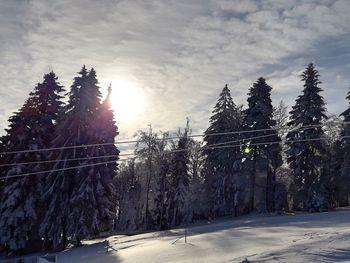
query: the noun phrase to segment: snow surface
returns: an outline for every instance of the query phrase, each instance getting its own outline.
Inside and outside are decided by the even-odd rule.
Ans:
[[[249,216],[237,219],[228,219],[187,228],[187,244],[184,240],[184,229],[179,229],[129,236],[112,236],[107,238],[109,245],[118,251],[110,250],[106,253],[106,243],[102,239],[89,241],[82,247],[58,253],[58,263],[79,262],[104,263],[121,262],[136,263],[152,262],[156,263],[167,262],[241,262],[246,259],[250,262],[350,262],[350,209],[345,209],[334,212],[280,216]]]

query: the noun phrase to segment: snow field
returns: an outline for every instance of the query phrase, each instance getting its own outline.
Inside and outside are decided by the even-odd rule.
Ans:
[[[283,216],[248,216],[237,219],[228,219],[202,225],[189,227],[188,231],[187,243],[183,242],[184,229],[179,229],[149,233],[132,236],[112,236],[107,238],[109,245],[118,251],[110,250],[106,253],[104,240],[94,240],[86,242],[86,246],[65,251],[58,254],[58,263],[76,262],[107,263],[117,262],[140,263],[150,262],[154,263],[169,262],[241,262],[246,259],[252,262],[350,262],[350,208],[337,211],[311,214],[303,214]]]

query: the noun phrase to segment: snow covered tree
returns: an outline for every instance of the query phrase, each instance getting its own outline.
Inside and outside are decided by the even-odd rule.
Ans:
[[[79,166],[80,162],[78,160],[70,161],[65,161],[68,159],[73,159],[87,157],[84,153],[84,148],[67,148],[51,154],[51,158],[55,158],[58,160],[55,164],[53,168],[63,170],[54,173],[50,173],[46,180],[45,198],[48,199],[48,209],[43,220],[40,231],[45,240],[47,246],[54,249],[65,249],[67,245],[68,235],[67,230],[69,223],[68,218],[71,212],[71,196],[74,188],[78,186],[78,176],[76,176],[77,171],[70,167]],[[84,66],[80,72],[80,76],[76,77],[69,93],[69,101],[65,108],[65,117],[60,120],[56,134],[56,137],[52,143],[52,147],[73,147],[79,145],[86,144],[86,140],[84,132],[88,129],[88,122],[86,114],[90,114],[88,110],[84,109],[83,98],[81,90],[85,88],[88,72]]]
[[[321,125],[323,120],[327,119],[324,98],[319,94],[322,90],[319,86],[320,82],[319,75],[313,64],[311,62],[301,76],[304,83],[304,89],[302,94],[297,98],[296,103],[292,108],[290,115],[290,121],[288,124],[292,129],[287,136],[287,143],[289,147],[288,154],[288,161],[294,180],[292,187],[293,195],[293,205],[294,209],[299,208],[301,203],[303,209],[307,211],[313,211],[323,209],[327,209],[328,205],[328,197],[324,190],[324,188],[321,184],[322,178],[326,173],[322,173],[327,153],[324,144],[320,139],[324,134]]]
[[[116,179],[117,192],[118,208],[116,227],[118,230],[125,231],[133,231],[141,229],[140,223],[142,220],[142,208],[140,204],[142,187],[139,179],[140,175],[139,171],[140,163],[136,163],[134,157],[125,163],[122,163],[119,168],[119,172]]]
[[[112,200],[115,194],[112,182],[116,167],[114,163],[95,164],[108,161],[113,162],[117,160],[118,151],[113,145],[117,130],[113,118],[108,108],[108,100],[101,106],[101,96],[94,68],[88,72],[84,66],[75,79],[69,94],[69,100],[65,110],[65,117],[60,121],[52,147],[70,147],[61,150],[53,155],[57,160],[54,169],[59,170],[50,174],[46,181],[45,197],[49,199],[47,212],[41,227],[41,232],[47,242],[53,249],[62,249],[66,248],[68,237],[71,243],[79,244],[81,239],[97,235],[101,230],[105,230],[107,222],[113,219],[115,211],[115,207]],[[87,146],[93,144],[107,143],[112,143],[107,146]],[[115,155],[115,158],[101,158],[102,155]]]
[[[115,139],[119,133],[114,118],[114,113],[112,109],[111,100],[112,87],[111,84],[108,88],[108,93],[106,98],[98,110],[96,119],[91,124],[92,128],[95,132],[94,136],[99,144],[103,144],[101,146],[91,148],[94,149],[93,156],[97,157],[102,156],[106,156],[108,157],[95,158],[94,161],[100,163],[106,162],[105,164],[99,165],[94,167],[94,172],[98,178],[97,179],[97,185],[95,190],[96,202],[96,206],[99,210],[98,224],[97,224],[99,231],[104,231],[110,229],[111,220],[115,219],[116,209],[115,198],[116,200],[116,191],[113,182],[117,172],[117,162],[119,154],[119,151],[115,145]],[[95,74],[91,69],[90,74]],[[96,75],[92,78],[96,80]],[[98,83],[94,83],[95,86]]]
[[[0,240],[4,247],[9,251],[13,251],[17,253],[23,252],[27,245],[28,237],[32,234],[35,227],[35,223],[38,219],[36,211],[37,205],[36,200],[38,200],[39,193],[37,187],[37,177],[33,176],[28,176],[16,178],[11,177],[21,174],[30,172],[24,164],[5,167],[4,172],[6,178],[4,183],[4,187],[2,195],[0,215]],[[27,101],[20,111],[15,113],[9,120],[10,124],[7,130],[7,142],[4,149],[9,150],[22,150],[27,149],[30,141],[30,131],[26,126],[25,120],[28,124],[30,119],[25,116],[28,108],[33,108]],[[19,153],[20,154],[7,155],[3,157],[4,163],[12,163],[29,161],[29,154]]]
[[[342,171],[342,166],[344,159],[344,154],[343,149],[341,144],[341,140],[337,140],[330,146],[329,153],[329,159],[326,161],[329,165],[330,183],[329,187],[330,203],[331,207],[348,206],[349,194],[349,185],[343,182],[349,182],[349,177],[343,176]]]
[[[8,136],[5,135],[0,137],[0,168],[1,166],[0,173],[0,178],[1,176],[0,183],[0,202],[1,202],[2,198],[3,186],[4,188],[5,181],[4,176],[5,178],[8,168],[8,164],[7,166],[6,160],[7,154],[3,154],[3,151],[4,153],[6,148],[5,146],[7,143]],[[0,203],[0,207],[1,207],[1,203]]]
[[[196,141],[192,139],[188,139],[190,140],[189,167],[189,171],[192,180],[200,180],[203,167],[204,159],[202,148],[204,144],[200,141]]]
[[[241,153],[239,147],[227,148],[208,148],[214,145],[220,146],[228,144],[238,145],[236,143],[231,143],[240,139],[239,134],[233,134],[232,132],[242,130],[242,113],[239,108],[235,105],[232,99],[229,88],[225,85],[214,108],[213,113],[210,119],[210,125],[204,134],[205,150],[204,149],[205,161],[203,167],[203,172],[205,180],[205,187],[207,194],[210,213],[214,216],[221,216],[233,213],[235,202],[234,196],[236,191],[235,178],[240,172]],[[229,134],[211,135],[217,133],[227,133]]]
[[[326,147],[330,149],[335,142],[340,140],[342,130],[343,126],[341,118],[334,114],[330,114],[328,115],[327,116],[327,120],[324,120],[322,124],[324,135],[323,139]]]
[[[276,169],[282,165],[281,146],[279,143],[281,140],[276,130],[274,130],[276,122],[273,118],[273,108],[271,98],[271,92],[272,88],[267,84],[265,79],[261,77],[253,85],[250,89],[248,95],[248,107],[245,112],[245,117],[244,121],[245,127],[248,131],[251,130],[246,136],[246,143],[250,149],[249,156],[250,157],[245,164],[251,172],[250,185],[250,209],[255,209],[256,207],[259,211],[270,212],[273,210],[273,202],[275,189],[276,175]],[[264,188],[263,181],[258,187],[256,184],[256,171],[258,166],[264,166],[266,174],[266,189],[260,189]],[[265,191],[265,199],[263,196],[259,196],[259,200],[255,200],[256,188],[263,192]],[[260,205],[257,206],[256,201],[259,201]],[[266,142],[268,144],[262,144]]]
[[[288,108],[282,100],[281,100],[277,107],[274,107],[273,110],[273,120],[275,120],[275,124],[276,123],[274,127],[278,132],[278,133],[281,138],[286,135],[286,134],[288,130],[288,112],[287,110]]]
[[[136,147],[135,152],[140,159],[144,162],[146,167],[145,174],[145,180],[144,184],[145,188],[145,200],[143,217],[142,222],[143,229],[153,228],[152,215],[150,209],[150,193],[152,189],[152,184],[154,183],[155,175],[154,159],[157,151],[157,142],[159,138],[157,134],[153,132],[151,124],[149,128],[148,132],[143,131],[139,131],[138,140]]]
[[[342,177],[341,172],[341,166],[343,158],[343,152],[341,146],[341,141],[340,139],[342,126],[342,122],[340,118],[336,115],[328,115],[328,119],[324,121],[322,126],[324,134],[323,137],[324,146],[327,152],[326,160],[322,172],[322,182],[320,182],[324,192],[329,196],[329,206],[336,207],[340,205],[344,205],[345,196],[347,195],[346,190],[346,184],[342,183],[347,179]]]
[[[178,225],[182,223],[188,223],[191,219],[192,211],[189,211],[188,203],[189,199],[189,192],[190,176],[188,171],[189,157],[189,140],[188,136],[190,131],[189,128],[189,120],[187,122],[186,128],[182,134],[180,130],[178,133],[179,139],[174,145],[172,149],[173,150],[170,169],[169,180],[168,203],[168,214],[169,224],[172,226]]]
[[[6,141],[5,136],[1,136],[3,137],[0,137],[0,168],[1,166],[0,173],[0,178],[1,176],[0,183],[0,202],[2,199],[2,195],[3,187],[5,180],[3,178],[5,175],[5,169],[2,168],[4,168],[6,164],[5,165],[3,158],[4,160],[4,154],[1,153],[3,153],[5,148],[4,149],[5,139]],[[1,207],[1,203],[0,205]]]
[[[154,196],[154,207],[151,212],[156,229],[160,230],[167,229],[169,226],[167,211],[168,204],[166,199],[169,188],[169,179],[168,181],[171,159],[167,149],[169,140],[169,133],[165,131],[160,139],[156,142],[155,163],[155,185],[153,190]]]
[[[203,166],[205,159],[202,148],[204,143],[201,141],[196,141],[190,138],[189,148],[190,146],[189,157],[189,173],[191,181],[190,184],[190,194],[189,201],[192,206],[190,209],[193,211],[193,220],[199,219],[204,217],[207,208],[204,197],[206,194],[203,188],[203,179],[204,181],[202,170],[203,170]]]
[[[3,168],[3,174],[6,178],[1,202],[0,219],[0,241],[10,250],[17,252],[23,251],[23,249],[40,249],[39,225],[44,211],[45,201],[42,197],[42,176],[34,175],[22,176],[16,177],[18,175],[48,170],[50,167],[49,163],[45,162],[49,159],[46,151],[36,151],[34,150],[48,148],[52,139],[56,128],[55,124],[62,109],[61,95],[60,94],[64,89],[60,86],[54,73],[50,72],[44,76],[43,82],[37,85],[22,108],[9,119],[10,124],[5,137],[3,137],[3,150],[9,152],[19,152],[15,153],[2,155],[3,162],[11,165]],[[25,164],[23,163],[33,162],[33,164]],[[36,244],[37,248],[32,246]],[[22,151],[28,149],[28,151]]]

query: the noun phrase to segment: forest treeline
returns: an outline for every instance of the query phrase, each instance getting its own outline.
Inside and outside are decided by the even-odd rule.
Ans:
[[[106,97],[103,101],[95,71],[84,66],[75,78],[68,93],[59,83],[56,75],[52,72],[45,75],[42,82],[37,84],[22,107],[9,118],[9,125],[0,141],[0,252],[4,255],[22,254],[40,250],[55,251],[64,249],[71,245],[80,245],[82,240],[110,233],[136,233],[149,230],[161,230],[192,223],[197,220],[229,216],[237,216],[254,211],[261,213],[279,213],[292,210],[319,212],[350,204],[350,90],[344,97],[349,103],[349,107],[339,116],[329,115],[323,98],[320,77],[313,64],[309,64],[301,76],[300,94],[289,112],[282,100],[275,108],[271,99],[272,88],[262,76],[249,88],[246,108],[235,103],[226,84],[222,90],[212,112],[209,125],[202,137],[191,135],[190,121],[175,133],[154,131],[150,124],[149,129],[137,132],[134,153],[124,159],[118,149],[118,130],[111,107],[111,86]]]

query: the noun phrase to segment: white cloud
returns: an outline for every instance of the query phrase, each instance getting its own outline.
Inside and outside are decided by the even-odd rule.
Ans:
[[[304,68],[309,61],[320,60],[319,66],[327,65],[329,73],[325,71],[325,84],[332,83],[339,74],[343,81],[335,86],[339,89],[350,79],[344,71],[336,73],[342,67],[348,68],[349,62],[343,61],[338,65],[339,58],[333,56],[322,58],[326,51],[334,48],[325,42],[334,41],[335,49],[341,39],[350,33],[350,5],[348,1],[279,1],[275,0],[257,1],[118,1],[111,0],[91,1],[60,1],[56,2],[34,1],[16,3],[6,2],[0,4],[1,39],[5,39],[0,45],[0,70],[6,74],[0,75],[0,123],[4,125],[11,112],[18,109],[36,83],[41,80],[43,74],[52,68],[60,78],[62,82],[68,89],[75,74],[83,64],[94,67],[105,86],[110,78],[133,78],[143,87],[147,101],[144,113],[127,126],[120,127],[123,136],[129,136],[139,128],[145,128],[150,121],[158,129],[173,129],[183,125],[187,116],[191,117],[196,133],[205,130],[212,107],[225,83],[230,84],[236,103],[244,103],[249,86],[261,75],[267,76],[275,88],[273,97],[277,100],[284,98],[291,102],[301,91],[295,72]],[[343,106],[330,98],[332,111],[341,111]],[[342,52],[350,53],[350,48],[342,47]]]
[[[222,0],[220,1],[219,2],[219,6],[220,6],[222,10],[226,10],[233,11],[239,13],[247,13],[254,12],[258,10],[258,3],[250,0],[242,0],[244,1],[238,0]]]

